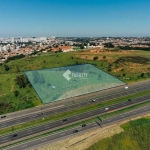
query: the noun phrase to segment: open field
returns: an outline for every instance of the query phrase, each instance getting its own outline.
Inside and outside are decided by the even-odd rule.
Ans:
[[[149,150],[150,148],[150,144],[149,146],[150,140],[150,130],[149,125],[150,127],[150,117],[144,117],[146,118],[141,118],[137,120],[131,121],[121,126],[124,130],[124,132],[114,135],[112,137],[101,140],[95,144],[86,149],[89,150],[109,150],[107,149],[116,150],[126,149],[135,150]]]
[[[89,64],[84,64],[86,65],[79,65],[63,67],[49,69],[45,69],[33,71],[29,71],[25,72],[25,73],[33,87],[37,93],[44,104],[58,100],[69,98],[76,96],[85,94],[93,92],[110,88],[117,86],[125,85],[127,83],[125,83],[118,79]],[[64,74],[66,74],[69,79],[68,81],[64,76]],[[67,72],[69,71],[70,76],[69,77],[66,73]],[[80,77],[77,76],[82,76]]]
[[[0,107],[1,105],[0,114],[1,114],[29,108],[42,104],[39,98],[32,87],[28,83],[25,88],[20,88],[15,82],[16,76],[22,75],[24,71],[30,70],[34,70],[48,68],[59,67],[64,66],[81,64],[85,64],[89,63],[115,76],[128,83],[146,79],[150,77],[150,66],[149,61],[144,61],[150,58],[149,52],[145,51],[133,51],[111,52],[104,52],[76,51],[78,52],[62,53],[51,54],[49,53],[45,54],[34,57],[30,57],[29,59],[20,59],[3,64],[0,67]],[[7,65],[10,69],[6,71],[4,65]],[[98,56],[98,60],[93,60],[94,56]],[[18,91],[17,95],[15,95],[15,91]],[[137,57],[138,55],[138,59],[132,57]],[[123,57],[127,57],[126,59],[122,58]]]
[[[104,69],[104,70],[109,72],[114,75],[127,82],[134,82],[142,79],[143,78],[149,78],[150,76],[150,53],[145,51],[135,51],[131,50],[118,52],[112,51],[106,52],[102,52],[98,50],[90,50],[92,51],[80,52],[76,53],[76,57],[86,60],[93,60],[94,57],[97,57],[97,60],[94,62],[99,61],[102,63],[97,65],[99,66],[97,67]]]

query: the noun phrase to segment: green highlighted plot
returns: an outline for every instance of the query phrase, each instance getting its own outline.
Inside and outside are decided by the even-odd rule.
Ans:
[[[85,64],[83,65],[79,65],[56,68],[31,71],[26,71],[25,74],[29,80],[35,90],[39,96],[42,102],[45,104],[58,100],[60,100],[68,98],[85,94],[110,88],[118,86],[125,85],[126,83],[99,69],[89,64]]]

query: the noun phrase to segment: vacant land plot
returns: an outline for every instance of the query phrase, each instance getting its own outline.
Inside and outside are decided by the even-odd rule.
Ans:
[[[63,67],[49,69],[45,69],[33,71],[26,71],[25,73],[35,90],[39,96],[43,103],[47,103],[52,102],[56,100],[59,100],[68,98],[93,92],[110,88],[118,86],[125,85],[125,83],[109,74],[89,64],[85,64],[83,65],[78,65]]]

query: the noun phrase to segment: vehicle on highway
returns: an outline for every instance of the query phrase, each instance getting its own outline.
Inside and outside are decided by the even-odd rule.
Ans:
[[[34,116],[33,114],[33,117],[37,117],[38,115],[39,114],[35,114]]]
[[[128,99],[128,101],[133,101],[130,99]]]
[[[78,130],[74,130],[73,133],[75,133],[80,132]]]
[[[6,116],[1,116],[1,118],[6,118]]]
[[[63,122],[67,121],[67,119],[63,119]]]
[[[108,106],[106,109],[105,107],[105,110],[109,110]]]
[[[85,127],[86,125],[87,124],[82,124],[82,127]]]
[[[17,137],[17,134],[14,134],[13,137]]]
[[[91,101],[93,102],[97,101],[95,100],[95,99]]]

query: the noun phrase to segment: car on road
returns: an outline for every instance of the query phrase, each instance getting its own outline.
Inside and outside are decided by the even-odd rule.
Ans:
[[[6,116],[1,116],[1,118],[6,118]]]
[[[63,119],[63,122],[66,122],[67,120],[68,119]]]
[[[86,125],[87,124],[82,124],[82,127],[85,127]]]
[[[106,109],[105,107],[105,110],[109,110],[108,106]]]
[[[73,133],[75,133],[80,132],[78,130],[74,130]]]
[[[95,99],[91,101],[93,102],[97,101],[95,100]]]
[[[17,137],[17,134],[14,134],[13,137]]]
[[[128,99],[128,101],[133,101],[130,99]]]
[[[37,117],[38,115],[39,114],[35,114],[34,116],[33,114],[33,117]]]

